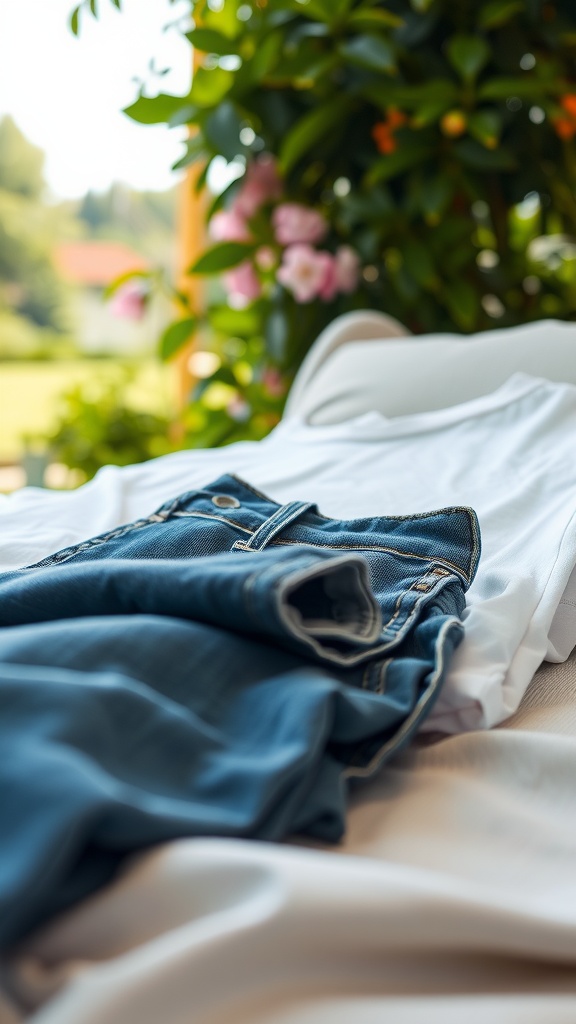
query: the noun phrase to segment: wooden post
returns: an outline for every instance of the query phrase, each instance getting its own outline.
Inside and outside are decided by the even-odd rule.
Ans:
[[[193,275],[187,275],[186,270],[198,257],[205,246],[205,232],[204,228],[205,198],[203,188],[199,193],[196,188],[203,167],[199,162],[195,162],[186,169],[185,177],[180,187],[180,194],[178,208],[178,289],[189,297],[194,313],[200,313],[203,290],[199,279]],[[176,367],[178,404],[181,411],[185,407],[194,384],[194,377],[189,366],[190,357],[196,346],[196,340],[193,339],[179,352],[175,360]],[[193,49],[193,75],[200,62],[199,53]],[[192,128],[191,135],[196,131]]]
[[[200,164],[194,164],[188,168],[180,189],[178,212],[179,253],[178,258],[178,289],[187,295],[195,313],[200,312],[202,300],[202,287],[199,279],[194,275],[186,275],[186,270],[199,256],[205,245],[204,216],[205,203],[203,193],[198,194],[196,187],[201,170]],[[178,384],[177,390],[179,409],[185,408],[194,382],[194,378],[189,366],[190,357],[196,345],[196,340],[192,339],[180,351],[175,359]]]

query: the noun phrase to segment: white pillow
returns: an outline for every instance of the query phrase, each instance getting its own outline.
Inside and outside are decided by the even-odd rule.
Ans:
[[[313,424],[326,425],[350,419],[372,409],[390,417],[449,407],[492,392],[517,371],[554,381],[576,383],[576,324],[549,320],[511,328],[497,329],[469,336],[442,334],[399,337],[404,328],[396,321],[374,312],[362,311],[336,319],[314,344],[295,379],[284,416],[297,416]]]

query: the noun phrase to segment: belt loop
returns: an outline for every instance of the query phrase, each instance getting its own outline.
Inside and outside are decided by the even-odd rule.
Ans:
[[[243,540],[235,543],[232,547],[244,550],[263,550],[276,535],[306,512],[308,509],[317,507],[311,502],[298,502],[294,501],[281,507],[258,528],[248,541]]]

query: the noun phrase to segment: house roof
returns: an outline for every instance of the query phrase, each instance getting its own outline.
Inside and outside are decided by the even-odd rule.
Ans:
[[[121,275],[133,270],[149,270],[149,262],[129,246],[120,242],[91,240],[62,243],[56,246],[53,253],[56,266],[62,277],[73,284],[105,287]]]

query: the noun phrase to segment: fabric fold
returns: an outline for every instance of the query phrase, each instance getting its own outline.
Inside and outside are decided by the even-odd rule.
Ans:
[[[13,573],[0,580],[0,626],[12,626],[91,616],[143,614],[171,616],[209,624],[273,642],[289,650],[308,654],[318,660],[346,664],[359,648],[363,652],[380,638],[381,611],[372,593],[366,560],[355,554],[336,555],[330,551],[276,548],[235,557],[225,553],[192,560],[105,559],[93,562],[82,561],[42,567],[27,573]]]
[[[479,534],[474,512],[464,508],[440,510],[424,516],[346,520],[328,519],[307,502],[280,506],[235,477],[225,476],[206,488],[171,499],[150,515],[59,552],[37,564],[0,577],[0,948],[9,948],[51,916],[78,902],[110,880],[129,855],[157,843],[188,836],[246,837],[279,841],[295,833],[334,843],[344,835],[348,779],[370,777],[408,742],[430,711],[441,688],[452,653],[462,639],[465,592],[479,560]]]

